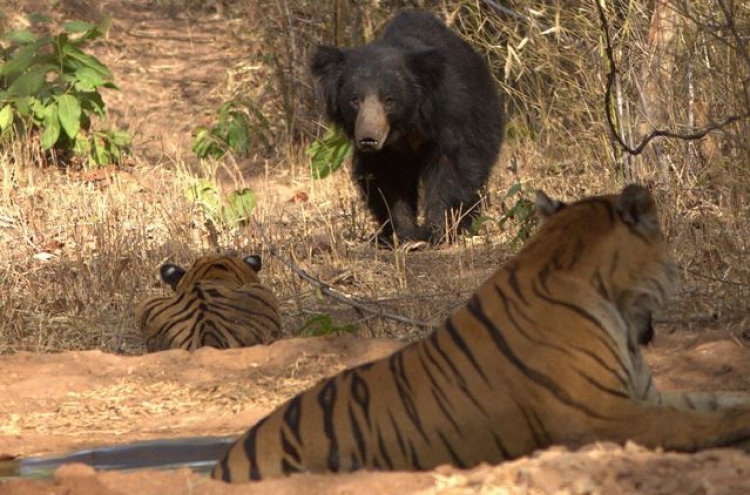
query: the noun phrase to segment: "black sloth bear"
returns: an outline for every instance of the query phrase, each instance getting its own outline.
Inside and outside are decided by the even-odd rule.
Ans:
[[[370,209],[382,226],[380,239],[389,242],[394,231],[401,240],[445,241],[448,222],[460,218],[459,229],[471,225],[479,199],[478,191],[485,183],[499,153],[504,123],[497,90],[485,61],[435,16],[426,12],[406,11],[398,14],[386,25],[382,37],[364,46],[348,49],[320,45],[312,58],[311,69],[324,102],[328,119],[341,127],[354,142],[353,175],[363,194]],[[421,227],[417,221],[420,186],[424,221]]]

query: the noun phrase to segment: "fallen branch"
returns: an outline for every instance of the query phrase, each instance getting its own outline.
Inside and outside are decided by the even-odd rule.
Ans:
[[[292,261],[283,256],[273,242],[266,237],[262,225],[257,221],[254,222],[264,244],[269,251],[269,253],[290,269],[293,273],[303,280],[321,291],[322,293],[340,303],[350,306],[362,313],[368,314],[378,318],[391,320],[421,328],[431,329],[435,326],[432,323],[408,317],[388,311],[376,302],[362,300],[344,292],[338,290],[328,284],[309,274]]]

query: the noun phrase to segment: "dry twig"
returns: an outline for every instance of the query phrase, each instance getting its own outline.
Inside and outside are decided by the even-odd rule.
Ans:
[[[339,302],[352,307],[362,313],[373,315],[374,317],[392,320],[421,328],[431,329],[435,326],[432,323],[421,320],[411,318],[388,311],[376,302],[370,301],[364,301],[344,292],[337,290],[330,285],[309,274],[292,261],[281,255],[277,247],[271,240],[266,237],[262,224],[255,220],[255,225],[265,246],[267,247],[271,255],[278,259],[281,263],[288,267],[293,273],[303,280],[319,290],[327,296]]]

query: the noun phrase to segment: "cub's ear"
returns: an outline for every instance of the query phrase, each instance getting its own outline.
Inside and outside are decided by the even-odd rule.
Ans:
[[[428,89],[434,89],[441,83],[445,73],[446,60],[444,52],[436,48],[430,48],[409,53],[406,58],[406,63],[408,68],[416,77],[421,86]]]
[[[540,190],[537,190],[535,200],[535,210],[538,217],[543,222],[553,215],[566,207],[567,203],[550,198],[547,194]]]
[[[628,225],[638,233],[647,237],[657,237],[661,235],[656,204],[650,192],[644,187],[632,184],[625,187],[618,198],[617,205],[617,209],[623,222]]]
[[[160,267],[160,273],[162,280],[168,284],[175,291],[178,284],[185,274],[186,272],[183,268],[175,264],[165,264]]]
[[[242,260],[251,267],[255,272],[259,272],[262,268],[262,264],[261,257],[257,255],[249,255]]]

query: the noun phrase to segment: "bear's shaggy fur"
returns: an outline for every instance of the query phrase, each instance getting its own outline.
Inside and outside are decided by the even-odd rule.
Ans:
[[[431,240],[437,243],[445,238],[446,220],[461,217],[460,228],[469,226],[479,200],[478,191],[485,183],[499,153],[504,124],[499,95],[485,61],[431,13],[407,10],[398,14],[387,24],[381,38],[361,47],[346,49],[328,46],[320,46],[312,58],[311,69],[323,100],[328,119],[341,127],[354,142],[353,175],[370,209],[382,226],[381,239],[388,242],[394,232],[403,240]],[[418,225],[420,186],[425,224]]]

